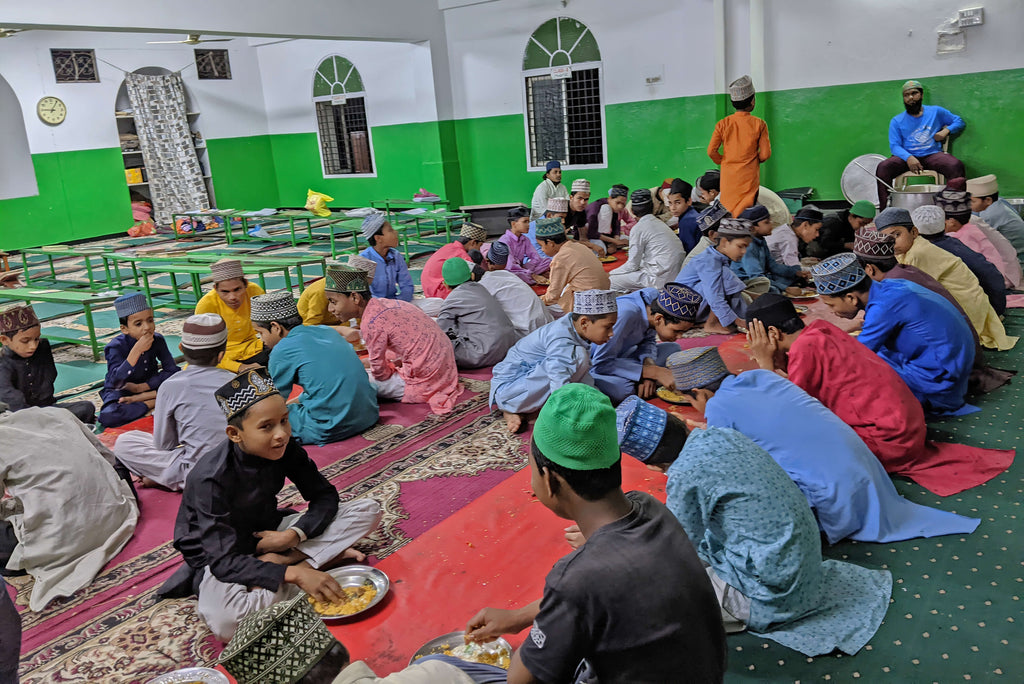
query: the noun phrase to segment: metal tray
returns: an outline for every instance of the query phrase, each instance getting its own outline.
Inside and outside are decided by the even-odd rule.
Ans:
[[[456,631],[435,638],[429,641],[422,646],[414,653],[409,662],[410,666],[419,658],[429,655],[442,654],[444,650],[449,650],[464,644],[465,631]],[[513,652],[511,645],[503,638],[498,638],[496,641],[500,648],[508,654],[510,660]]]
[[[362,586],[367,579],[373,584],[377,591],[376,595],[367,607],[360,611],[347,615],[332,616],[320,615],[321,619],[329,623],[340,622],[350,620],[371,610],[383,600],[390,588],[390,581],[386,574],[377,568],[363,565],[348,565],[326,571],[337,580],[342,587],[355,587]]]

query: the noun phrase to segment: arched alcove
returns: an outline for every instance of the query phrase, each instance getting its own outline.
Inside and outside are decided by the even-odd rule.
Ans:
[[[38,187],[21,106],[16,94],[6,80],[0,75],[0,140],[3,140],[3,152],[0,156],[0,200],[39,195]]]

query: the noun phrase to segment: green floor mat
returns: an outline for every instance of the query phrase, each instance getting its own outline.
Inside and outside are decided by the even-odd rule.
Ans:
[[[101,362],[95,363],[83,360],[64,363],[57,363],[57,377],[54,384],[55,394],[60,395],[70,390],[102,384],[106,371],[106,364]]]

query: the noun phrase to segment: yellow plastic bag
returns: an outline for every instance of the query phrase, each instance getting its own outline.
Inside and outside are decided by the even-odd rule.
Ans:
[[[324,217],[330,216],[331,212],[326,206],[326,202],[333,201],[334,198],[322,193],[319,193],[309,189],[307,195],[307,200],[304,208],[317,216]]]

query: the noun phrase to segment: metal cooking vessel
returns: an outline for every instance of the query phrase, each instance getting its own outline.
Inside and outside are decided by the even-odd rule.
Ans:
[[[889,192],[889,201],[888,206],[902,208],[912,212],[915,209],[921,206],[930,205],[934,204],[934,194],[937,190],[933,188],[937,188],[941,190],[942,186],[926,185],[919,185],[915,186],[908,186],[903,191]]]

